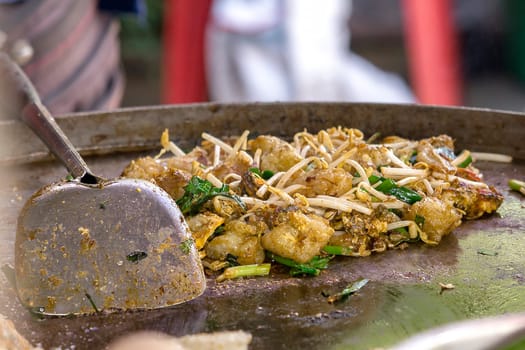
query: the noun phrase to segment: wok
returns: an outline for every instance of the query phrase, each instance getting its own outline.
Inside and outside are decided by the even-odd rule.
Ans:
[[[466,222],[436,247],[415,244],[403,251],[391,251],[365,258],[343,258],[332,261],[330,268],[316,278],[291,278],[283,271],[276,271],[272,277],[229,281],[218,284],[209,276],[207,289],[202,297],[183,305],[156,311],[38,320],[20,306],[7,277],[1,276],[0,305],[5,305],[0,312],[14,321],[18,329],[34,344],[40,343],[45,348],[75,345],[76,349],[100,348],[116,336],[137,330],[158,330],[175,335],[222,330],[241,329],[253,333],[252,349],[297,349],[306,347],[311,349],[352,348],[362,349],[391,346],[416,333],[454,321],[525,311],[525,260],[522,253],[525,246],[525,197],[507,189],[507,180],[525,175],[525,116],[518,113],[477,109],[406,105],[333,103],[272,103],[268,104],[201,104],[124,109],[112,112],[86,113],[57,117],[57,122],[92,166],[92,170],[106,177],[115,177],[132,158],[157,152],[161,131],[169,127],[176,143],[184,149],[191,148],[205,131],[217,136],[239,135],[246,128],[257,134],[266,133],[286,137],[305,127],[314,132],[325,127],[340,125],[362,129],[366,136],[378,131],[383,135],[395,134],[416,139],[446,133],[455,138],[457,149],[509,154],[514,158],[512,163],[477,162],[487,182],[496,186],[506,198],[498,213],[478,220]],[[17,215],[23,203],[35,189],[65,175],[60,165],[51,161],[45,147],[21,124],[12,120],[0,121],[0,162],[2,166],[0,172],[0,264],[13,263],[13,249]],[[321,292],[337,292],[359,278],[371,279],[367,285],[343,303],[329,304]],[[452,283],[456,288],[441,293],[439,283]]]

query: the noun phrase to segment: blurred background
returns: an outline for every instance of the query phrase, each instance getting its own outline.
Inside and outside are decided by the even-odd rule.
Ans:
[[[34,1],[0,0],[0,49],[20,56],[20,62],[55,113],[123,107],[210,101],[327,101],[412,102],[428,104],[470,106],[520,111],[525,109],[525,2],[518,0],[332,0],[318,1],[284,0],[181,0],[86,1],[52,0]],[[104,39],[86,52],[88,32],[98,24]],[[84,47],[85,57],[77,53],[77,69],[62,77],[59,69],[74,66],[75,46]],[[59,27],[70,23],[59,40],[50,40]],[[64,8],[61,14],[51,15],[43,10],[57,7]],[[89,72],[79,73],[80,69],[87,70],[89,60],[94,63]],[[79,14],[75,20],[66,21],[76,10]],[[109,77],[103,82],[95,83],[100,76]],[[96,98],[95,90],[105,92]],[[98,63],[93,52],[100,52]],[[75,95],[83,95],[77,102]]]
[[[459,67],[458,87],[460,96],[456,103],[460,105],[523,111],[525,107],[525,20],[525,2],[517,0],[456,0],[440,2],[448,4],[453,23],[455,39],[458,50],[456,62]],[[352,0],[352,11],[348,15],[348,26],[352,37],[348,44],[348,49],[385,71],[396,73],[413,88],[410,72],[410,59],[407,46],[406,32],[410,30],[404,22],[406,7],[417,1],[370,0]],[[146,1],[149,10],[147,23],[140,23],[133,17],[122,18],[122,26],[121,33],[123,62],[128,83],[125,90],[123,102],[124,106],[155,104],[162,103],[162,85],[161,76],[164,69],[161,63],[162,46],[163,8],[161,1]],[[316,18],[312,18],[312,29],[315,30]],[[451,58],[449,56],[443,64],[448,64]],[[432,7],[427,11],[435,11]]]

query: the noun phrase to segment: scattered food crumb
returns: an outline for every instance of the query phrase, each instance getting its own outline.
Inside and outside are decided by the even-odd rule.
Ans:
[[[496,251],[481,249],[480,249],[476,252],[481,255],[492,256],[497,256],[498,254],[498,252]]]
[[[438,294],[442,294],[442,293],[447,290],[451,290],[455,288],[456,287],[452,284],[448,283],[447,284],[439,283],[440,287],[440,293]]]

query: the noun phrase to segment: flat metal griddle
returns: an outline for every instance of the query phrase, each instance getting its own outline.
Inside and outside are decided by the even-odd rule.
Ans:
[[[203,131],[219,136],[239,135],[246,128],[257,134],[288,136],[304,128],[314,132],[321,128],[340,125],[362,129],[367,136],[379,131],[384,135],[394,134],[415,139],[446,133],[455,138],[457,149],[467,148],[474,151],[505,153],[516,158],[512,164],[478,163],[488,183],[495,185],[505,196],[505,202],[495,215],[465,223],[436,247],[415,244],[403,251],[391,251],[365,258],[339,258],[332,261],[330,268],[316,278],[291,278],[283,267],[272,270],[272,278],[258,278],[215,283],[213,276],[209,277],[207,290],[203,296],[189,303],[160,311],[103,314],[86,317],[37,319],[21,307],[5,274],[0,274],[0,313],[14,321],[19,331],[33,343],[48,348],[54,347],[82,349],[101,348],[116,336],[138,330],[157,330],[176,335],[223,330],[243,329],[253,334],[252,349],[297,349],[306,347],[313,349],[349,348],[364,349],[389,346],[417,332],[452,321],[525,310],[525,197],[507,190],[507,179],[525,176],[525,115],[500,111],[404,105],[329,103],[276,103],[235,105],[205,104],[128,109],[105,113],[90,113],[59,117],[57,121],[84,155],[91,155],[87,160],[96,172],[108,177],[115,177],[134,156],[157,153],[161,131],[166,127],[177,144],[188,149],[198,142]],[[12,264],[17,212],[34,190],[67,175],[61,166],[51,161],[43,145],[22,124],[4,117],[0,124],[0,265]],[[329,305],[321,292],[336,292],[360,277],[372,280],[363,289],[343,303]],[[456,288],[440,294],[439,282],[454,284]]]

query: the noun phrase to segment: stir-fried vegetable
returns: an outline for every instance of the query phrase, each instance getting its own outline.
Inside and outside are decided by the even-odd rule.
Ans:
[[[471,162],[479,156],[466,150],[456,156],[452,137],[441,135],[420,140],[410,140],[390,135],[381,140],[378,134],[367,140],[361,130],[335,126],[314,134],[304,130],[297,132],[290,141],[269,135],[260,135],[250,140],[247,130],[237,137],[221,139],[203,132],[203,142],[186,154],[169,140],[167,131],[162,136],[163,151],[155,158],[147,157],[134,160],[122,175],[152,180],[167,191],[177,202],[188,223],[193,239],[180,245],[181,250],[194,243],[207,270],[216,272],[224,270],[221,280],[241,276],[265,274],[266,263],[271,262],[287,266],[291,275],[315,276],[328,266],[329,260],[335,256],[364,257],[390,249],[403,248],[413,241],[434,245],[461,224],[462,219],[473,219],[496,210],[504,199],[495,189],[482,181],[482,175]],[[523,190],[523,183],[512,180],[509,185],[518,191]],[[170,152],[172,157],[159,157]],[[350,287],[343,295],[353,292]]]
[[[206,202],[216,196],[224,196],[233,199],[237,204],[245,209],[245,205],[237,195],[230,193],[229,186],[224,184],[219,188],[215,187],[210,181],[202,179],[197,176],[193,176],[188,184],[184,188],[185,191],[184,196],[177,200],[177,204],[183,214],[193,215],[197,213]]]

